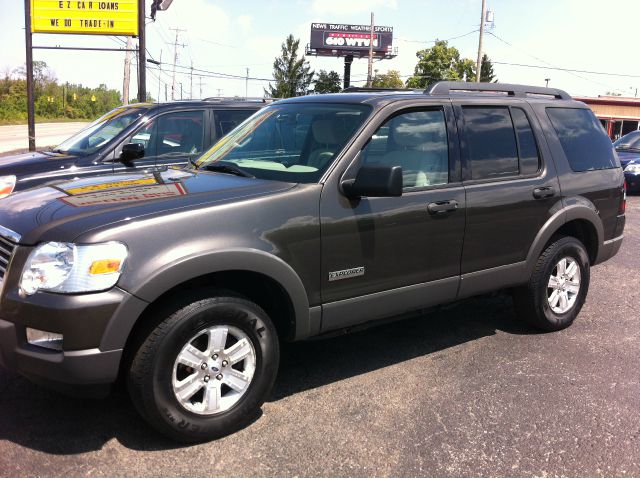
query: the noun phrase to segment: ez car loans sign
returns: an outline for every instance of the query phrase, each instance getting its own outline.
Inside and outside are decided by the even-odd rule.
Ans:
[[[313,23],[311,27],[311,35],[310,48],[317,50],[344,50],[356,52],[359,51],[368,51],[371,39],[370,26],[366,25],[333,24],[323,23]],[[388,52],[392,47],[393,27],[374,26],[373,45],[374,52]]]
[[[138,0],[101,1],[73,0],[31,0],[31,24],[33,33],[65,33],[103,35],[115,35],[138,36]]]

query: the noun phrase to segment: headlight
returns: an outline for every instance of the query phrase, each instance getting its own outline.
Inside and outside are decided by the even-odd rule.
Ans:
[[[5,197],[12,193],[15,187],[16,181],[16,175],[9,175],[7,176],[0,176],[0,199]]]
[[[127,250],[124,244],[116,242],[88,245],[79,245],[57,242],[50,242],[37,246],[30,254],[24,267],[20,283],[20,292],[29,296],[40,290],[64,293],[94,292],[108,289],[114,286],[119,278],[127,255]]]
[[[624,171],[627,172],[634,174],[640,174],[640,164],[634,163],[629,163],[626,167]]]

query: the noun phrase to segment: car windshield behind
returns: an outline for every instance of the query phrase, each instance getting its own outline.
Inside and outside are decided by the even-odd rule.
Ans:
[[[339,104],[310,102],[275,104],[260,111],[245,121],[200,157],[195,163],[198,168],[223,171],[225,169],[236,168],[249,175],[261,178],[300,183],[316,183],[354,133],[361,125],[370,112],[370,106],[359,104]]]
[[[640,151],[640,131],[636,132],[633,132],[626,135],[614,142],[614,146],[617,151],[621,151],[630,150]]]
[[[137,119],[146,113],[148,106],[138,105],[134,106],[117,108],[102,116],[52,150],[55,152],[79,155],[87,155],[95,152],[105,145]]]

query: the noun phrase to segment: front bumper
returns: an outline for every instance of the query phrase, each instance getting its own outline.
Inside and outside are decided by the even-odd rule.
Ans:
[[[117,379],[124,346],[133,325],[144,309],[147,303],[116,287],[108,291],[99,293],[70,295],[40,292],[28,297],[20,297],[15,288],[6,290],[0,303],[0,364],[33,380],[64,391],[66,385],[75,387],[113,383]],[[28,343],[26,335],[26,327],[63,334],[62,351],[53,350]]]

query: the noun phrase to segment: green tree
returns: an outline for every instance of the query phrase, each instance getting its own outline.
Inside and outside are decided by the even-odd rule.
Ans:
[[[438,40],[433,47],[421,50],[417,52],[418,62],[414,71],[414,75],[407,80],[407,86],[411,88],[424,88],[431,83],[442,80],[459,81],[463,79],[460,70],[460,52],[454,47],[449,47],[447,41]]]
[[[487,54],[484,54],[481,61],[481,73],[480,78],[481,82],[488,82],[486,83],[493,82],[497,84],[498,80],[495,76],[492,63]]]
[[[321,70],[316,74],[316,78],[314,81],[315,86],[313,90],[317,93],[335,93],[341,91],[341,80],[339,75],[337,72],[333,71],[326,72],[325,70]]]
[[[282,44],[281,56],[276,58],[273,65],[274,70],[273,74],[275,81],[275,86],[270,83],[267,89],[265,89],[265,95],[275,98],[286,98],[296,96],[300,96],[306,94],[313,79],[314,74],[304,56],[298,57],[298,51],[300,40],[295,38],[290,34]]]
[[[404,83],[401,78],[399,71],[395,70],[390,70],[383,74],[376,74],[372,81],[372,86],[382,88],[404,88]]]

